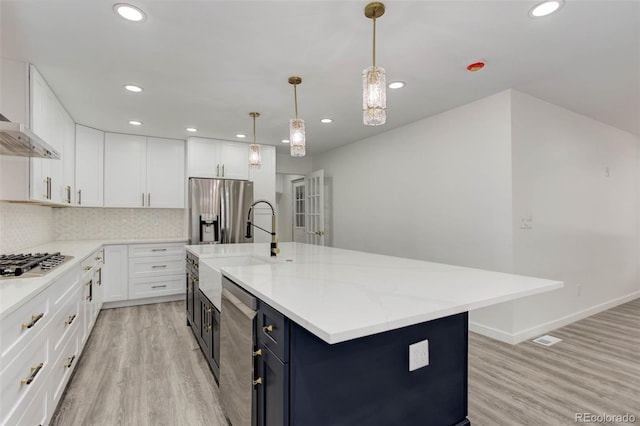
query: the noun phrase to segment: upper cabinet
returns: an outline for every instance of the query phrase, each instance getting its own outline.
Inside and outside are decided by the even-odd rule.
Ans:
[[[187,177],[216,178],[236,179],[245,180],[249,179],[248,150],[248,144],[195,137],[190,137],[187,141]]]
[[[77,206],[98,207],[103,206],[103,177],[104,145],[104,132],[96,129],[80,125],[76,125],[75,162],[75,198]]]
[[[2,156],[0,168],[0,199],[16,201],[34,201],[67,205],[75,205],[73,194],[75,161],[74,163],[75,124],[35,66],[2,58],[0,75],[2,94],[0,102],[0,110],[10,121],[23,123],[61,154],[59,160],[36,158]]]
[[[141,136],[105,133],[104,162],[104,207],[141,207],[164,208],[184,208],[184,141],[171,139],[149,138]]]

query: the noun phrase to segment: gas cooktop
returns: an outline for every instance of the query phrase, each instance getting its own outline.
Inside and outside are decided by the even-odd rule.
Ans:
[[[61,264],[73,258],[72,256],[61,255],[59,251],[55,253],[16,254],[0,255],[0,279],[15,278],[39,277],[44,275]]]

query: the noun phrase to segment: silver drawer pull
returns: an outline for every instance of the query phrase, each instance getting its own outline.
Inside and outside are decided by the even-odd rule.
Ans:
[[[167,251],[167,248],[156,248],[158,249],[153,249],[151,250],[152,252]]]
[[[21,328],[23,329],[27,328],[28,329],[33,327],[44,315],[44,313],[39,313],[41,314],[33,315],[32,314],[32,318],[30,322],[28,323],[22,323]]]
[[[154,265],[153,264],[152,269],[161,268],[165,268],[167,267],[166,263],[165,265]]]
[[[165,288],[168,286],[166,285],[153,285],[155,286],[151,286],[151,288]]]
[[[43,366],[43,362],[38,365],[39,366],[31,367],[31,371],[30,375],[26,378],[20,380],[20,384],[23,385],[27,385],[31,384]]]

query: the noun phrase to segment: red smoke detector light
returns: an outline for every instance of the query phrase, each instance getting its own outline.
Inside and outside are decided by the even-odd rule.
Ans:
[[[485,65],[486,64],[482,61],[478,61],[480,62],[471,63],[473,64],[468,65],[466,69],[471,72],[475,72],[481,70]]]

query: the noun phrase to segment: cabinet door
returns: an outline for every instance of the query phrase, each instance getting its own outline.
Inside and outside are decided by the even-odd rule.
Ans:
[[[249,153],[247,144],[230,142],[218,142],[220,170],[221,177],[228,179],[240,179],[244,180],[249,179]]]
[[[127,268],[128,262],[128,251],[126,245],[110,245],[104,247],[104,264],[102,267],[102,281],[103,301],[106,302],[128,300],[128,272]]]
[[[76,205],[77,201],[75,197],[75,123],[71,117],[63,107],[62,111],[63,135],[63,151],[64,155],[62,159],[62,165],[63,169],[62,178],[62,200],[63,204],[72,205]]]
[[[146,137],[111,133],[105,133],[104,180],[104,207],[143,207],[147,205],[145,185],[146,177]]]
[[[187,177],[214,178],[220,177],[220,172],[217,145],[213,140],[201,138],[191,137],[187,139]]]
[[[184,141],[180,140],[155,138],[148,137],[147,140],[147,175],[146,179],[147,185],[147,207],[160,208],[184,208],[185,202],[184,190],[185,186],[184,161],[185,150]]]
[[[289,424],[289,410],[288,406],[289,402],[288,392],[289,374],[289,365],[284,363],[265,346],[261,345],[262,355],[256,357],[256,367],[257,377],[262,379],[262,383],[257,385],[257,426],[280,426]]]
[[[77,206],[99,207],[103,206],[103,186],[104,132],[77,124],[76,129],[75,160],[76,167],[75,182],[76,189],[75,197]]]

